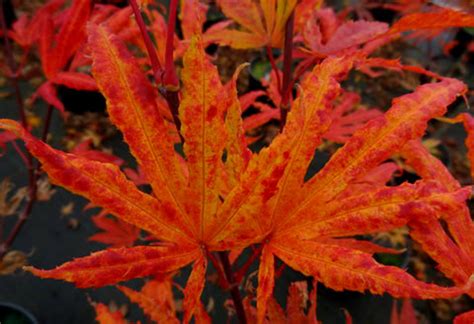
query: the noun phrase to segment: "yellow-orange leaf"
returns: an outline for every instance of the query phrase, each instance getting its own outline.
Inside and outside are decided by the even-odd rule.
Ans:
[[[172,206],[162,203],[153,197],[138,190],[135,185],[122,174],[118,167],[112,164],[94,161],[71,154],[66,153],[56,150],[36,139],[27,132],[17,123],[13,121],[0,119],[0,127],[15,133],[24,140],[29,150],[42,164],[43,170],[47,172],[51,181],[87,198],[94,204],[103,207],[119,218],[146,230],[164,240],[175,242],[192,242],[176,221],[176,212]]]
[[[367,290],[375,294],[382,294],[386,292],[395,297],[428,298],[451,298],[462,293],[462,290],[455,288],[446,288],[424,283],[417,280],[400,268],[378,264],[369,254],[354,250],[334,245],[305,241],[303,250],[300,241],[285,240],[271,243],[272,249],[285,263],[307,275],[310,275],[333,289],[338,290],[348,289],[363,292]]]
[[[362,176],[388,158],[396,152],[401,150],[405,143],[412,139],[418,138],[422,136],[430,119],[445,114],[448,105],[454,101],[458,95],[463,94],[466,90],[465,84],[455,79],[445,79],[439,82],[420,86],[412,93],[394,99],[391,109],[384,115],[371,121],[364,127],[357,131],[345,145],[335,153],[321,171],[303,186],[305,201],[300,204],[293,216],[286,218],[286,222],[293,220],[295,215],[305,214],[311,210],[313,206],[331,199],[335,197],[345,189],[353,179]]]
[[[205,277],[207,266],[207,260],[202,254],[201,257],[196,260],[193,265],[192,271],[187,283],[186,287],[184,291],[184,305],[185,311],[184,318],[184,322],[187,323],[191,320],[192,316],[196,313],[200,313],[201,302],[200,299],[205,283]],[[199,314],[199,318],[203,317]]]
[[[124,286],[120,286],[118,287],[132,302],[137,303],[148,317],[152,320],[158,323],[162,323],[175,324],[180,323],[175,314],[174,301],[172,290],[172,283],[171,279],[165,279],[161,280],[155,279],[146,283],[140,292],[136,291]]]
[[[413,30],[430,29],[441,29],[453,27],[474,27],[474,15],[458,11],[445,8],[445,9],[432,12],[419,12],[406,15],[396,22],[387,33],[396,33]]]
[[[139,246],[130,248],[122,248],[110,249],[93,253],[89,256],[77,259],[66,263],[52,270],[41,270],[31,267],[25,267],[25,269],[40,277],[45,278],[61,279],[66,281],[75,283],[77,287],[81,288],[94,287],[99,287],[138,277],[142,277],[159,273],[165,273],[175,271],[188,264],[198,257],[200,252],[199,249],[192,248],[149,246]]]
[[[426,180],[432,180],[440,182],[449,190],[456,190],[460,188],[460,184],[458,182],[440,160],[434,157],[422,143],[420,140],[413,140],[408,142],[403,148],[401,152],[402,157],[406,159],[406,163],[415,169],[415,172],[421,177]]]
[[[264,322],[266,311],[266,305],[268,300],[272,297],[274,284],[274,258],[272,253],[269,247],[265,246],[262,251],[259,268],[258,278],[257,297],[257,322],[261,324]]]
[[[350,57],[327,58],[317,66],[301,85],[301,93],[294,105],[293,112],[289,114],[285,132],[292,133],[295,138],[295,143],[290,152],[290,162],[286,168],[277,194],[272,217],[280,217],[289,211],[297,201],[295,196],[303,184],[306,172],[316,149],[320,145],[323,135],[328,131],[331,124],[331,111],[333,107],[333,100],[340,94],[340,86],[338,81],[344,78],[352,67],[354,59]]]
[[[95,305],[96,317],[96,321],[100,324],[126,324],[128,323],[123,316],[123,314],[119,311],[118,310],[113,312],[105,305],[101,303],[99,303]]]
[[[302,216],[297,224],[287,226],[277,230],[282,235],[293,235],[298,238],[312,240],[323,237],[338,237],[372,233],[379,231],[388,231],[406,224],[410,219],[411,209],[429,205],[434,209],[440,212],[454,204],[463,202],[470,196],[470,187],[453,193],[448,192],[433,182],[419,182],[413,185],[407,183],[396,187],[383,187],[363,193],[350,196],[344,199],[330,201],[326,204],[324,209],[314,211]]]
[[[218,0],[217,2],[226,16],[230,18],[243,27],[243,30],[228,29],[220,31],[216,39],[220,44],[230,46],[234,48],[245,49],[266,46],[281,47],[284,37],[284,29],[286,22],[296,5],[297,0],[261,0],[257,3],[251,0],[244,0],[240,1],[232,0]]]
[[[247,147],[241,114],[242,114],[241,105],[237,93],[237,79],[240,72],[246,65],[242,65],[234,74],[230,82],[226,85],[226,89],[229,102],[225,120],[226,127],[228,134],[226,146],[226,152],[227,154],[225,164],[227,174],[229,177],[233,188],[239,182],[241,174],[244,172],[251,157],[252,153]]]
[[[192,216],[198,238],[203,238],[205,230],[215,218],[216,213],[219,202],[219,190],[218,181],[222,164],[222,158],[227,136],[224,125],[225,99],[221,96],[224,92],[216,67],[211,64],[206,56],[200,39],[194,38],[184,56],[184,69],[182,73],[183,91],[183,97],[179,109],[180,120],[182,121],[182,134],[185,140],[184,148],[189,172],[189,193],[186,199],[187,212]]]
[[[470,255],[457,246],[455,242],[448,236],[443,228],[436,218],[431,215],[424,215],[424,217],[414,218],[409,222],[410,230],[410,236],[419,243],[428,254],[432,256],[434,260],[438,262],[438,269],[443,272],[446,276],[454,281],[457,285],[462,286],[468,282],[469,278],[474,271],[474,263]]]
[[[225,241],[226,237],[238,238],[238,241],[244,242],[257,239],[268,231],[273,215],[277,210],[275,201],[271,201],[272,197],[277,202],[281,195],[278,213],[288,212],[291,201],[295,202],[304,179],[304,175],[316,148],[320,142],[322,136],[328,129],[331,121],[330,116],[331,102],[339,92],[339,85],[336,78],[342,78],[352,66],[352,58],[332,58],[327,60],[314,70],[312,74],[303,82],[299,97],[295,102],[288,116],[288,121],[282,134],[273,141],[269,147],[261,151],[251,159],[246,170],[241,176],[239,185],[230,192],[219,211],[218,218],[223,219],[213,234],[213,244],[235,247],[235,242]],[[257,216],[260,224],[254,221]]]
[[[137,160],[151,185],[156,196],[175,210],[176,216],[181,222],[180,227],[186,228],[191,231],[192,227],[186,216],[181,204],[180,198],[184,196],[185,179],[183,175],[183,171],[173,147],[173,143],[158,109],[156,102],[156,90],[152,88],[146,77],[140,70],[135,60],[127,50],[125,46],[117,37],[110,34],[104,26],[90,25],[89,30],[89,40],[93,61],[93,74],[100,90],[106,98],[108,112],[113,123],[122,131],[125,140],[130,146],[130,150]]]

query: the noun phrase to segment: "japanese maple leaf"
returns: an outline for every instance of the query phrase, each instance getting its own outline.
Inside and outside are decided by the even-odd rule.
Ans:
[[[51,15],[64,5],[64,0],[53,0],[48,2],[38,9],[32,17],[30,17],[26,14],[21,15],[18,20],[13,23],[11,30],[8,31],[8,36],[20,46],[22,47],[24,51],[28,51],[31,46],[39,39],[40,35],[38,31],[41,25],[42,21],[46,15]]]
[[[38,27],[40,34],[38,41],[39,43],[39,50],[43,71],[47,79],[47,81],[41,85],[33,96],[33,100],[39,97],[43,98],[46,102],[64,113],[64,106],[57,96],[56,85],[63,85],[70,88],[81,90],[97,90],[97,87],[93,79],[89,75],[82,73],[67,70],[67,65],[76,52],[86,39],[86,24],[90,15],[91,8],[91,4],[90,0],[74,0],[71,7],[67,10],[60,13],[58,17],[53,17],[54,10],[58,10],[61,6],[57,5],[49,10],[39,10],[37,19],[33,19],[29,28]],[[58,22],[60,26],[59,31],[55,34],[55,26]],[[47,7],[58,2],[57,0],[53,0],[45,6]],[[63,1],[58,1],[62,4]]]
[[[217,41],[222,45],[227,45],[237,49],[257,48],[265,46],[277,47],[281,47],[284,37],[284,28],[288,18],[297,4],[297,0],[278,0],[274,1],[264,0],[257,1],[249,0],[218,0],[217,3],[227,17],[231,19],[241,26],[242,30],[232,29],[221,30]]]
[[[393,36],[387,35],[388,27],[386,23],[371,21],[360,20],[356,21],[342,21],[331,8],[325,8],[314,11],[305,24],[300,33],[300,37],[304,46],[298,47],[295,52],[295,56],[303,59],[298,65],[297,70],[302,71],[306,70],[315,63],[328,56],[335,55],[362,55],[358,67],[363,66],[367,56],[375,50],[391,40]]]
[[[460,203],[457,207],[444,213],[441,218],[447,224],[447,228],[431,215],[422,219],[414,218],[409,222],[411,229],[410,234],[438,264],[437,268],[455,283],[460,286],[465,286],[467,282],[468,295],[474,297],[474,225],[471,218],[468,207]],[[408,164],[424,179],[435,179],[440,182],[445,189],[451,191],[458,190],[461,186],[442,162],[430,154],[420,141],[410,141],[404,147],[402,154]],[[472,128],[473,120],[471,116],[463,114],[458,119],[465,122],[468,133],[466,143],[471,154],[473,148],[472,143]],[[474,317],[474,312],[470,311],[455,317],[454,323],[459,324],[473,323]]]
[[[140,232],[139,228],[135,226],[125,222],[119,219],[113,219],[107,216],[108,212],[106,211],[101,211],[99,214],[92,216],[92,220],[95,225],[103,231],[89,237],[89,240],[103,243],[111,246],[112,247],[120,247],[133,246],[135,241],[139,238]]]
[[[302,85],[302,95],[295,102],[283,133],[253,159],[241,177],[239,186],[228,194],[220,211],[229,219],[217,228],[216,241],[232,249],[233,242],[226,243],[226,233],[234,233],[232,237],[246,237],[249,233],[266,234],[259,271],[258,300],[258,317],[260,323],[264,320],[266,300],[272,295],[275,256],[293,268],[320,281],[335,290],[348,289],[362,291],[367,290],[378,294],[386,292],[396,297],[430,298],[452,296],[461,292],[455,288],[444,288],[418,281],[401,269],[379,264],[351,240],[349,245],[344,237],[384,231],[407,224],[413,214],[438,214],[463,203],[470,193],[470,188],[449,191],[434,182],[426,181],[394,187],[374,186],[369,190],[365,186],[363,192],[352,185],[399,150],[411,139],[418,138],[423,135],[428,119],[444,114],[447,106],[461,93],[466,92],[466,87],[462,82],[452,79],[446,79],[440,82],[421,86],[413,93],[395,99],[391,109],[384,115],[374,119],[357,131],[317,174],[305,183],[304,179],[315,149],[330,126],[329,101],[339,92],[336,79],[349,70],[354,58],[328,58],[315,69]]]
[[[216,42],[220,35],[224,30],[227,27],[233,22],[229,20],[225,20],[212,25],[204,31],[203,26],[206,21],[206,16],[209,9],[209,5],[205,4],[198,0],[180,0],[181,6],[179,15],[183,37],[180,43],[181,47],[185,48],[193,36],[197,33],[202,34],[202,39],[205,45]]]
[[[368,55],[378,48],[400,36],[401,33],[411,31],[421,36],[420,32],[438,33],[448,28],[455,27],[466,27],[474,25],[474,15],[447,9],[440,9],[432,12],[414,13],[404,16],[389,29],[386,23],[359,20],[355,21],[341,22],[332,9],[326,8],[314,12],[312,17],[307,21],[302,33],[304,47],[299,48],[298,55],[305,59],[298,65],[303,68],[315,60],[331,55],[352,52],[359,50]],[[359,62],[359,67],[375,77],[375,73],[370,73],[370,67],[375,66],[393,69],[402,69],[437,77],[436,75],[416,66],[404,66],[397,60],[385,60],[381,58],[373,58]]]
[[[391,34],[409,31],[430,30],[441,30],[453,27],[474,27],[474,15],[467,13],[449,9],[447,7],[442,9],[438,9],[431,12],[418,12],[405,15],[399,20],[393,24],[388,33]]]
[[[384,3],[381,5],[385,8],[389,9],[403,13],[410,13],[418,11],[420,11],[424,5],[426,5],[427,0],[396,0],[392,2],[394,3]]]
[[[281,307],[275,298],[270,298],[268,302],[267,323],[287,324],[310,323],[317,324],[322,322],[317,321],[316,314],[316,290],[314,286],[310,293],[308,293],[308,285],[306,281],[292,282],[288,289],[288,294],[286,306],[286,311]],[[254,306],[247,302],[248,297],[245,304],[250,323],[251,322],[256,322],[256,311]],[[309,304],[308,310],[306,312],[307,304]]]
[[[38,34],[32,26],[31,26],[29,17],[27,15],[23,15],[18,18],[18,20],[13,23],[11,30],[8,31],[8,36],[16,43],[25,51],[28,51],[37,39],[39,35]]]
[[[12,141],[16,139],[16,136],[13,134],[9,132],[0,132],[0,156],[3,155],[3,151],[5,150],[6,146],[7,143]]]
[[[324,57],[328,55],[342,54],[342,52],[356,49],[361,45],[373,39],[377,36],[384,34],[388,29],[387,23],[360,20],[358,21],[352,21],[340,22],[333,10],[329,8],[314,11],[312,18],[307,21],[302,33],[304,43],[309,51],[310,55],[316,57]]]
[[[149,318],[157,323],[179,323],[179,322],[176,316],[176,311],[174,298],[172,290],[172,285],[173,283],[172,278],[166,277],[161,278],[155,278],[145,283],[145,284],[140,291],[136,291],[124,286],[120,286],[118,287],[129,299],[132,303],[137,303],[144,312]]]
[[[210,229],[216,227],[222,217],[216,217],[221,201],[221,194],[231,190],[225,186],[237,183],[236,177],[246,165],[251,153],[246,147],[240,117],[240,109],[236,89],[236,76],[232,86],[222,87],[216,68],[208,60],[201,42],[195,40],[188,49],[184,57],[184,68],[182,72],[183,92],[180,108],[180,118],[183,123],[181,131],[185,140],[184,149],[186,160],[184,164],[174,149],[174,139],[169,135],[168,128],[157,108],[157,93],[123,43],[101,26],[91,25],[89,45],[93,61],[93,75],[101,91],[107,100],[108,112],[112,121],[122,132],[124,137],[153,190],[153,196],[140,191],[115,165],[56,150],[36,139],[14,121],[1,120],[0,127],[15,133],[23,139],[33,155],[37,157],[53,182],[87,198],[95,205],[103,208],[121,219],[147,231],[162,242],[157,245],[105,250],[67,263],[52,270],[30,269],[36,274],[46,278],[55,278],[73,282],[79,287],[97,287],[137,277],[175,271],[193,262],[193,270],[185,290],[185,319],[189,320],[200,303],[199,298],[203,287],[206,268],[206,251],[218,250],[220,245],[209,245],[212,239]],[[254,236],[236,239],[235,245],[244,247],[259,239]],[[224,165],[222,158],[225,148],[228,154]],[[220,178],[223,173],[227,174],[224,181]]]
[[[469,324],[473,322],[474,320],[474,310],[470,310],[472,311],[466,312],[455,317],[453,323],[456,324]]]
[[[420,243],[423,248],[438,264],[438,269],[459,286],[472,285],[468,291],[470,296],[474,296],[473,276],[474,272],[474,224],[471,219],[469,208],[464,204],[453,204],[451,209],[444,211],[440,218],[448,225],[446,230],[433,214],[422,218],[417,217],[410,220],[409,224],[411,228],[410,234],[414,240]],[[419,141],[409,141],[403,149],[402,155],[410,165],[422,179],[438,181],[443,188],[449,192],[456,192],[462,185],[453,177],[443,163],[433,156],[429,152]]]
[[[55,16],[64,4],[65,0],[51,0],[45,4],[30,18],[26,15],[22,15],[13,25],[8,34],[24,51],[23,55],[26,58],[30,49],[33,45],[38,44],[43,70],[48,81],[40,86],[31,99],[35,100],[38,96],[62,112],[64,112],[64,106],[58,98],[54,84],[60,84],[74,89],[97,90],[92,78],[86,74],[70,71],[63,71],[66,64],[74,54],[85,38],[85,24],[88,18],[91,5],[89,0],[76,0],[70,9]],[[61,25],[58,33],[54,34],[55,23]]]
[[[462,293],[459,288],[446,288],[417,281],[400,268],[379,265],[366,250],[375,250],[345,237],[382,231],[405,225],[413,213],[446,211],[453,205],[462,204],[469,192],[466,188],[450,191],[430,181],[393,187],[373,186],[363,191],[356,184],[410,140],[421,137],[429,119],[444,114],[449,103],[467,90],[462,82],[452,79],[422,86],[413,93],[397,99],[390,111],[358,130],[316,176],[304,183],[308,166],[323,135],[330,128],[332,101],[340,92],[339,80],[352,68],[354,57],[329,58],[315,68],[302,84],[299,98],[295,100],[284,131],[265,149],[254,155],[246,148],[234,78],[231,87],[222,87],[216,68],[209,63],[200,41],[193,41],[184,56],[182,101],[179,108],[184,140],[185,164],[180,162],[164,122],[156,107],[156,93],[124,45],[103,27],[91,25],[89,41],[93,60],[93,76],[106,99],[110,119],[120,130],[153,189],[153,196],[142,192],[114,165],[91,160],[56,150],[37,140],[13,121],[0,120],[0,128],[14,132],[24,140],[31,153],[39,159],[52,181],[82,195],[120,218],[149,232],[162,241],[161,245],[110,249],[68,262],[52,270],[28,269],[40,277],[62,279],[74,283],[79,287],[97,287],[133,278],[175,271],[191,263],[193,268],[185,289],[185,321],[189,321],[200,305],[200,295],[204,286],[208,252],[242,248],[257,242],[264,244],[259,272],[258,303],[258,320],[263,321],[266,302],[273,289],[273,261],[275,255],[290,266],[334,289],[369,290],[374,293],[389,293],[396,297],[432,298],[453,296]]]
[[[338,104],[335,107],[332,113],[332,119],[333,121],[329,130],[323,137],[327,139],[336,142],[343,143],[347,141],[352,135],[356,131],[360,128],[367,122],[383,114],[378,109],[368,109],[360,104],[360,97],[357,93],[351,92],[345,92],[340,96]]]
[[[92,139],[87,139],[76,145],[71,151],[73,154],[97,161],[110,163],[114,164],[120,167],[124,162],[122,159],[110,153],[90,148],[92,143]]]
[[[369,109],[359,104],[360,98],[356,93],[346,92],[341,94],[331,113],[331,121],[330,129],[324,134],[324,138],[333,141],[343,143],[358,129],[363,126],[366,122],[380,115],[382,113],[375,109]],[[261,83],[266,87],[266,92],[260,91],[253,91],[243,95],[241,100],[242,112],[252,106],[258,110],[258,111],[245,117],[243,122],[244,130],[250,134],[247,139],[247,143],[252,143],[260,138],[259,137],[250,135],[257,129],[273,119],[280,120],[280,110],[276,108],[280,106],[281,98],[276,79],[275,71],[271,71],[269,80],[262,79]],[[265,94],[267,95],[274,107],[266,103],[255,100]]]
[[[94,307],[95,308],[96,316],[96,321],[100,324],[125,324],[129,323],[125,319],[122,313],[118,310],[113,311],[109,309],[109,307],[101,303],[97,303]]]
[[[140,307],[149,318],[157,323],[180,323],[176,315],[176,307],[172,289],[173,282],[171,277],[156,277],[149,281],[142,287],[140,291],[136,291],[124,286],[117,287],[133,302],[139,305]],[[194,320],[196,324],[202,324],[211,323],[210,318],[205,309],[203,304],[201,302],[196,309]]]

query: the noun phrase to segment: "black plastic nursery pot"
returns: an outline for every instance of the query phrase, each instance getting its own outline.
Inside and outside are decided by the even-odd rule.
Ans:
[[[39,323],[35,318],[29,311],[22,307],[16,304],[5,302],[0,302],[0,323],[5,324],[37,324]]]

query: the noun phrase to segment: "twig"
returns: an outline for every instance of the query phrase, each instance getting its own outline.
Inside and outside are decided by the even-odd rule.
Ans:
[[[282,88],[281,79],[278,67],[277,67],[274,56],[273,55],[272,48],[268,45],[267,44],[266,49],[267,55],[268,57],[273,70],[276,75],[276,78],[278,91],[280,91],[280,96],[281,94]]]
[[[29,199],[27,205],[22,213],[19,217],[15,225],[5,241],[0,244],[0,260],[5,255],[30,213],[34,203],[36,195],[36,183],[35,174],[32,157],[29,152],[24,153],[16,146],[15,148],[25,162],[28,170],[29,186]],[[28,124],[24,107],[23,100],[18,81],[18,73],[17,68],[13,54],[13,51],[8,36],[5,14],[3,8],[3,1],[0,7],[0,22],[3,35],[5,58],[6,56],[7,63],[10,70],[9,77],[15,93],[18,111],[20,116],[22,126],[26,129],[28,128]]]
[[[18,154],[22,160],[25,164],[26,167],[29,168],[31,167],[30,162],[32,161],[29,161],[26,155],[20,148],[16,143],[15,141],[11,141],[11,143],[14,149]]]
[[[288,19],[285,26],[284,58],[283,59],[283,82],[281,90],[282,100],[280,105],[281,117],[281,121],[280,130],[283,129],[286,122],[288,112],[290,108],[289,104],[291,93],[291,85],[292,61],[293,41],[294,19],[294,9]]]
[[[139,8],[137,4],[136,0],[128,0],[131,6],[136,20],[138,25],[143,39],[150,59],[152,69],[156,79],[156,77],[160,76],[163,71],[151,39],[147,31],[147,29]]]
[[[22,212],[19,217],[13,228],[10,232],[6,240],[0,244],[0,259],[5,255],[16,238],[24,225],[30,214],[34,205],[37,200],[37,182],[39,175],[39,169],[40,165],[38,163],[35,168],[32,164],[28,167],[29,171],[29,182],[28,191],[29,195],[27,204]],[[50,105],[48,105],[48,109],[46,115],[42,133],[42,141],[46,142],[48,133],[50,126],[52,117],[53,107]]]
[[[181,128],[181,123],[179,119],[179,82],[174,64],[174,33],[176,22],[177,14],[178,0],[171,0],[169,6],[167,30],[166,46],[165,51],[165,69],[163,73],[162,83],[164,88],[165,96],[172,114],[174,122],[182,143],[185,141],[180,132]]]
[[[176,70],[174,64],[174,33],[176,22],[177,14],[178,0],[171,0],[170,2],[168,15],[167,32],[166,44],[165,53],[165,68],[163,76],[163,84],[167,91],[177,92],[179,88],[179,82],[177,77]]]
[[[237,283],[239,283],[243,278],[254,261],[259,257],[264,245],[262,244],[256,248],[253,248],[252,255],[246,261],[238,271],[237,270],[234,277]]]
[[[9,77],[12,83],[14,90],[21,121],[23,127],[25,128],[28,126],[25,112],[23,100],[18,82],[18,73],[16,63],[13,55],[13,51],[8,36],[8,29],[6,24],[6,20],[3,5],[3,0],[2,1],[2,5],[0,5],[0,21],[2,30],[4,45],[4,50],[8,66],[10,70]]]
[[[174,27],[176,22],[177,6],[177,0],[171,0],[170,5],[166,46],[165,61],[165,69],[163,69],[159,61],[155,48],[149,35],[147,29],[136,0],[128,0],[131,6],[133,11],[143,39],[145,43],[150,60],[155,80],[160,88],[160,92],[166,100],[170,111],[182,142],[184,141],[180,133],[181,124],[178,116],[179,98],[179,86],[173,60],[173,55]]]
[[[225,290],[229,290],[230,286],[228,282],[225,274],[221,264],[214,254],[209,251],[206,248],[206,252],[207,256],[213,265],[217,272],[218,278],[218,283],[221,288]]]
[[[239,288],[235,283],[234,275],[229,261],[228,254],[225,250],[221,252],[218,252],[221,263],[228,282],[230,286],[231,290],[230,290],[236,312],[238,319],[241,324],[246,324],[247,322],[245,311],[243,305],[242,298],[240,293]]]
[[[33,163],[33,158],[29,152],[23,153],[14,142],[13,145],[24,161],[28,170],[28,201],[17,221],[5,240],[0,245],[0,260],[6,254],[21,230],[29,216],[37,199],[37,183],[39,167],[39,163],[35,166]],[[0,8],[0,21],[3,34],[5,54],[11,73],[10,79],[14,88],[17,104],[22,125],[26,129],[28,129],[28,122],[26,116],[24,104],[18,81],[19,79],[19,75],[13,54],[12,48],[7,35],[7,28],[3,8],[3,4]],[[42,140],[45,141],[47,136],[51,121],[52,115],[52,106],[48,104],[48,109],[46,114],[45,123],[43,127]]]
[[[51,122],[53,109],[52,105],[48,105],[47,111],[45,119],[45,123],[43,127],[43,130],[41,139],[44,143],[45,142],[47,141],[47,137]]]
[[[29,187],[29,199],[27,204],[25,208],[19,217],[13,228],[10,232],[7,238],[0,246],[0,260],[6,254],[12,244],[22,228],[31,212],[34,204],[36,201],[36,194],[37,190],[36,179],[35,175],[34,183],[33,187]]]

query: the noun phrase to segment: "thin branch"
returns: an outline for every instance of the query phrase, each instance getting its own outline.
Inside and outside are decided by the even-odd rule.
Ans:
[[[142,16],[136,0],[129,0],[129,4],[130,4],[134,13],[135,18],[140,30],[143,39],[149,56],[153,72],[154,72],[155,78],[159,77],[163,71],[156,52],[152,41],[148,33],[147,28]],[[161,79],[158,81],[161,82]]]
[[[291,82],[290,87],[292,89],[297,81],[301,78],[306,71],[314,65],[316,60],[314,59],[310,59],[312,60],[308,60],[299,65],[299,69],[296,69],[295,74]]]
[[[0,5],[0,22],[2,30],[4,46],[4,50],[9,70],[9,77],[13,86],[17,103],[19,113],[22,125],[25,129],[28,126],[25,112],[23,100],[18,80],[19,76],[16,63],[13,54],[13,50],[10,41],[8,37],[8,31],[2,0],[2,5]]]
[[[32,164],[28,167],[29,171],[29,180],[28,191],[29,195],[27,204],[22,212],[13,228],[10,232],[7,238],[0,246],[0,259],[5,255],[10,247],[13,243],[31,213],[32,209],[34,205],[37,200],[37,181],[39,177],[40,173],[40,166],[38,163],[35,168]],[[48,105],[48,109],[46,115],[42,133],[42,141],[46,142],[49,130],[51,123],[53,108],[51,105]]]
[[[160,63],[152,41],[147,31],[147,29],[136,0],[128,0],[131,6],[133,11],[143,39],[145,43],[150,60],[156,83],[160,88],[160,92],[166,100],[170,111],[182,142],[183,142],[183,138],[180,133],[181,124],[178,116],[179,98],[178,89],[179,91],[179,85],[174,66],[173,57],[174,26],[176,22],[177,2],[176,0],[172,0],[170,4],[165,58],[165,69],[163,69]]]
[[[206,254],[216,270],[218,275],[218,282],[220,287],[225,290],[229,290],[230,286],[228,282],[222,266],[219,261],[214,254],[210,252],[206,249]]]
[[[174,64],[174,33],[176,22],[177,14],[178,0],[171,0],[169,7],[167,29],[166,45],[165,54],[165,69],[163,77],[163,84],[167,91],[177,92],[179,88],[179,82],[177,77],[176,70]]]
[[[26,167],[29,168],[31,167],[30,163],[32,162],[27,158],[27,153],[24,153],[21,149],[16,143],[15,141],[11,141],[11,143],[14,149],[18,154],[22,160],[25,164]]]
[[[283,82],[281,90],[282,100],[280,105],[281,117],[281,125],[280,129],[282,130],[286,122],[287,115],[290,108],[289,101],[290,103],[291,89],[292,91],[291,84],[292,63],[293,41],[294,19],[294,9],[286,22],[285,29],[284,56],[283,61]]]
[[[47,111],[45,119],[45,123],[43,129],[41,140],[44,142],[48,141],[47,140],[47,137],[49,130],[51,122],[53,109],[52,105],[48,105]]]
[[[267,44],[266,49],[267,55],[268,57],[273,70],[276,76],[277,86],[279,92],[280,90],[280,94],[281,96],[282,86],[280,72],[276,64],[275,59],[273,55],[272,48],[268,45]]]
[[[275,278],[277,279],[281,277],[279,276],[281,276],[283,272],[286,267],[286,265],[287,264],[283,263],[281,265],[276,268],[275,273]]]
[[[7,253],[10,247],[21,230],[32,210],[33,206],[36,201],[36,194],[37,190],[36,179],[36,175],[34,178],[34,186],[29,188],[29,199],[27,204],[17,221],[13,228],[10,232],[7,238],[0,246],[0,260]]]
[[[6,254],[21,230],[22,229],[32,210],[37,198],[37,184],[39,165],[34,166],[32,157],[29,152],[23,153],[14,142],[15,148],[27,165],[28,173],[28,201],[18,219],[5,241],[0,244],[0,260]],[[26,116],[23,98],[19,86],[19,72],[13,55],[13,51],[9,40],[5,17],[2,4],[0,7],[0,22],[3,34],[5,54],[10,71],[10,79],[14,89],[19,113],[22,125],[25,129],[28,129],[28,122]],[[52,107],[48,105],[48,110],[43,130],[43,140],[45,140],[49,129],[52,113]]]
[[[167,102],[172,113],[173,119],[182,143],[184,143],[184,139],[181,134],[181,123],[179,119],[179,106],[180,102],[179,95],[179,82],[174,64],[174,34],[177,16],[178,0],[171,0],[169,5],[167,29],[167,33],[165,53],[165,69],[163,73],[162,84]]]
[[[27,152],[23,154],[19,152],[23,152],[16,146],[17,151],[25,162],[28,170],[29,191],[29,198],[27,204],[7,238],[0,246],[0,260],[5,255],[11,245],[21,229],[31,211],[36,199],[36,175],[31,154]],[[19,85],[19,75],[10,42],[8,38],[8,32],[5,15],[2,2],[0,6],[0,20],[3,36],[5,57],[10,70],[10,80],[14,89],[18,110],[22,125],[26,129],[28,129],[28,122],[26,116],[24,104]]]
[[[243,305],[242,298],[239,290],[239,286],[235,284],[234,274],[233,274],[231,266],[229,261],[228,254],[225,250],[221,252],[218,252],[221,263],[228,282],[232,290],[230,290],[236,312],[238,319],[241,324],[246,324],[247,322],[245,311]]]
[[[0,244],[0,260],[6,254],[21,230],[29,216],[35,203],[37,200],[37,181],[39,177],[40,173],[40,167],[39,162],[34,168],[32,164],[28,167],[29,171],[29,178],[28,193],[29,195],[27,204],[22,212],[19,217],[13,228],[10,232],[6,240]],[[42,141],[46,142],[49,130],[51,123],[53,108],[51,105],[48,105],[48,109],[46,115],[42,133]]]
[[[240,283],[243,278],[254,261],[259,257],[264,245],[262,244],[256,248],[254,246],[253,249],[252,254],[246,261],[238,271],[237,270],[234,277],[237,283]]]

